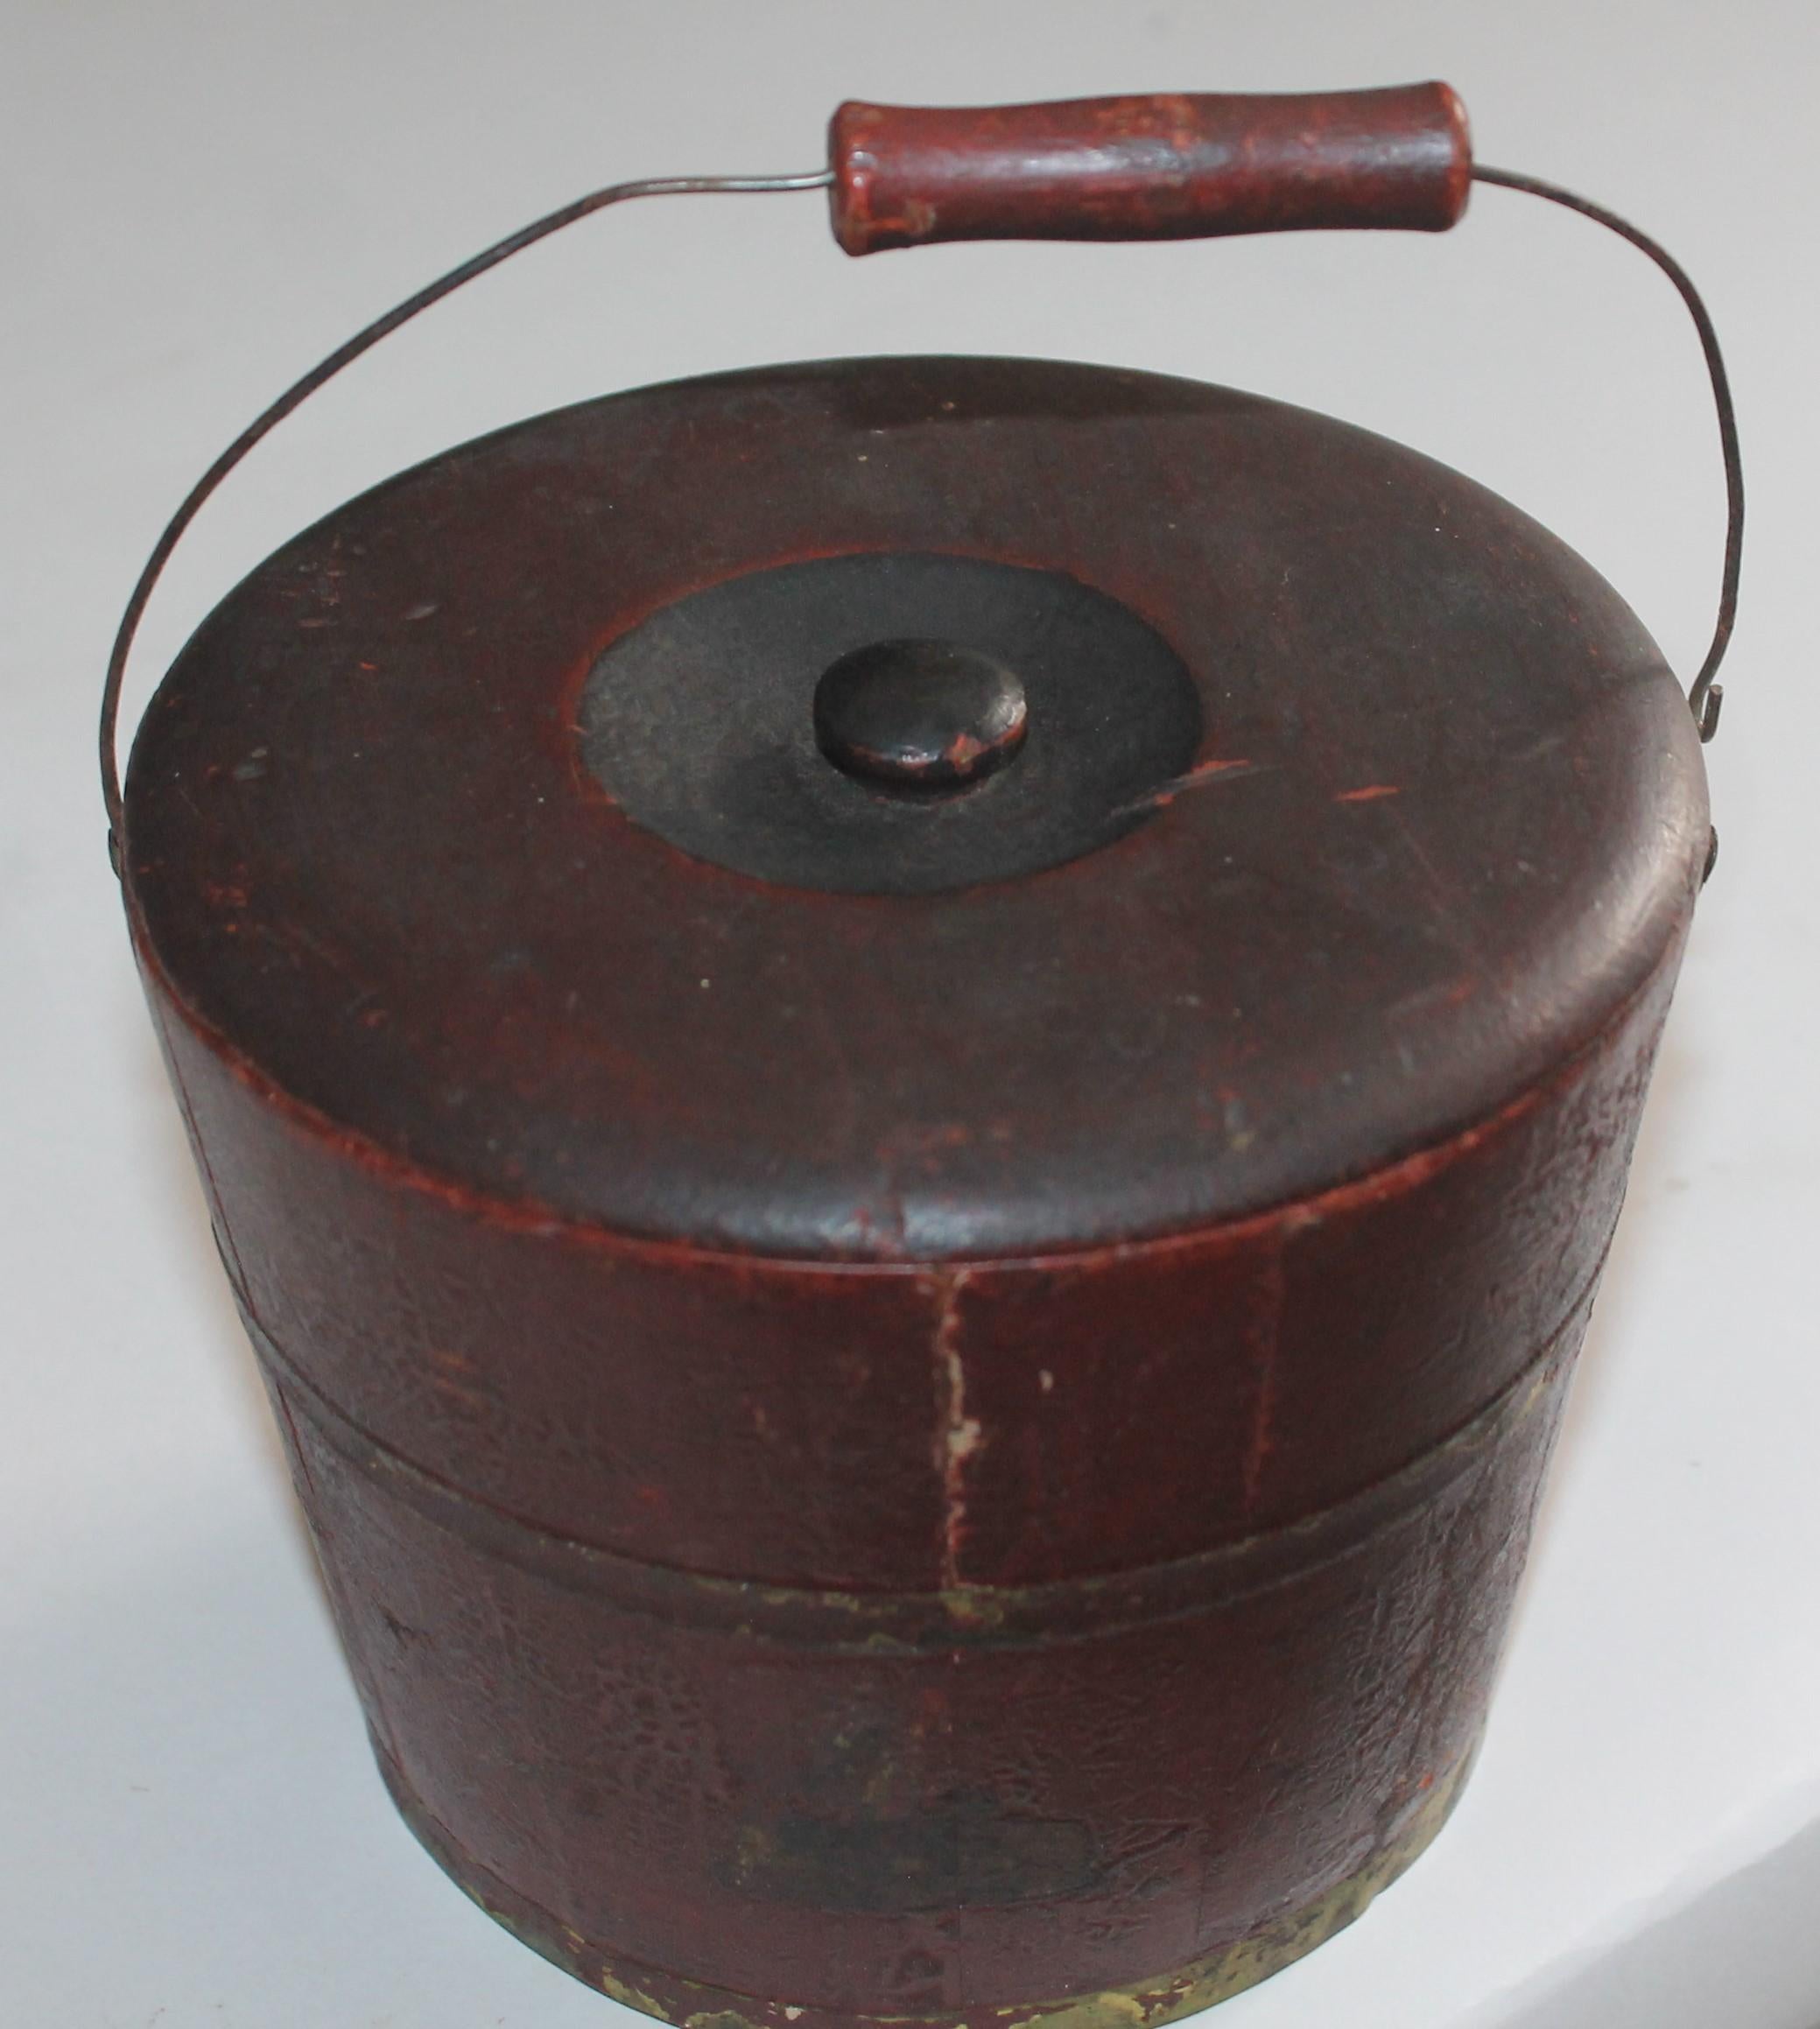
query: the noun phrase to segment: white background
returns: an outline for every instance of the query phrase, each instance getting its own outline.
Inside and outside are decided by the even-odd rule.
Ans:
[[[114,619],[165,516],[202,466],[276,390],[378,309],[508,228],[595,184],[645,173],[814,167],[838,98],[962,102],[1151,89],[1282,89],[1450,78],[1472,108],[1481,158],[1577,185],[1658,230],[1707,289],[1733,365],[1753,494],[1745,600],[1711,776],[1724,853],[1701,912],[1483,1762],[1453,1827],[1361,1926],[1217,2018],[1224,2029],[1814,2029],[1820,2014],[1820,1337],[1815,1024],[1820,674],[1815,664],[1819,13],[1809,0],[1645,5],[1585,0],[1191,0],[616,4],[546,0],[4,0],[0,18],[0,2021],[26,2029],[579,2029],[610,2010],[474,1913],[420,1854],[382,1798],[225,1289],[128,958],[92,771],[91,713]],[[689,201],[613,213],[529,256],[384,347],[260,453],[195,531],[148,627],[130,707],[209,604],[280,539],[365,483],[488,426],[616,386],[749,362],[897,348],[1063,355],[1218,378],[1332,411],[1421,446],[1510,495],[1579,547],[1631,599],[1680,669],[1698,662],[1717,581],[1722,494],[1695,341],[1662,278],[1592,226],[1507,193],[1481,191],[1458,232],[1129,249],[959,248],[850,263],[831,248],[819,198]]]

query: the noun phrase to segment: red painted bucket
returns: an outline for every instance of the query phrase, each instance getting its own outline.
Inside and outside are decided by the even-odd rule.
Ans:
[[[1619,1210],[1634,1128],[1711,841],[1700,752],[1725,628],[1689,706],[1636,618],[1585,564],[1507,503],[1419,455],[1321,417],[1199,383],[1084,366],[938,357],[772,368],[609,397],[455,449],[341,509],[263,564],[206,621],[158,688],[110,809],[131,932],[233,1283],[271,1393],[386,1782],[431,1852],[489,1911],[580,1978],[679,2024],[1162,2022],[1261,1978],[1345,1924],[1439,1829],[1472,1756],[1550,1436]],[[1331,224],[1449,225],[1472,170],[1452,95],[1433,87],[1311,101],[1172,100],[941,115],[844,108],[829,172],[734,186],[830,186],[847,250],[952,236],[1176,235]],[[106,751],[126,648],[158,566],[220,473],[345,358],[507,250],[635,186],[572,207],[414,299],[273,407],[187,502],[136,597],[109,679]]]

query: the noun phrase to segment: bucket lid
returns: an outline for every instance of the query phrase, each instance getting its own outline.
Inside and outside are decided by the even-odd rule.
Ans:
[[[1592,567],[1507,502],[1416,453],[1310,412],[1184,380],[1058,363],[918,357],[767,369],[622,394],[531,421],[443,455],[341,508],[258,567],[200,628],[161,686],[135,744],[126,790],[125,883],[143,956],[190,1018],[284,1100],[387,1161],[478,1194],[630,1233],[806,1257],[934,1258],[1050,1252],[1207,1225],[1358,1176],[1481,1120],[1598,1034],[1642,984],[1684,922],[1707,843],[1704,775],[1688,707],[1648,633]]]

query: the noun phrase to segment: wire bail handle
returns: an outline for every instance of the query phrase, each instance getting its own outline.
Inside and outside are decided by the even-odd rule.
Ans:
[[[652,196],[828,191],[834,236],[849,255],[960,239],[1170,240],[1317,228],[1446,230],[1460,219],[1473,181],[1528,193],[1580,214],[1624,237],[1659,265],[1680,294],[1697,330],[1714,397],[1727,494],[1726,538],[1715,630],[1688,698],[1703,742],[1716,734],[1724,693],[1716,678],[1733,631],[1742,558],[1744,488],[1734,408],[1715,326],[1690,277],[1661,244],[1616,214],[1550,182],[1473,163],[1464,109],[1449,86],[1430,83],[1374,90],[1291,95],[1166,95],[983,108],[932,109],[843,103],[831,122],[829,167],[787,175],[660,178],[607,186],[533,221],[450,270],[365,326],[281,394],[214,460],[177,509],[139,575],[112,645],[101,703],[100,763],[111,861],[120,874],[123,818],[116,732],[126,663],[151,593],[179,541],[216,488],[265,436],[327,382],[405,322],[527,247],[615,203]]]

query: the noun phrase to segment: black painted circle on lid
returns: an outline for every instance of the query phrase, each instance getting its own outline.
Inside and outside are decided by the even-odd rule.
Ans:
[[[1192,762],[1203,731],[1198,689],[1169,642],[1128,607],[1065,574],[980,559],[910,551],[840,555],[769,566],[725,578],[662,607],[607,646],[584,683],[579,713],[582,762],[629,818],[696,858],[767,881],[850,894],[924,895],[1013,880],[1104,848],[1155,815],[1171,784]],[[944,725],[907,723],[906,709],[922,700],[931,661],[938,676],[960,676],[945,703],[1008,763],[944,795],[915,786],[919,741],[940,756]],[[856,743],[907,734],[911,766],[833,766],[822,734],[833,674],[846,735]],[[1011,667],[1022,713],[1009,713],[1003,686]],[[914,663],[879,642],[923,644]]]

